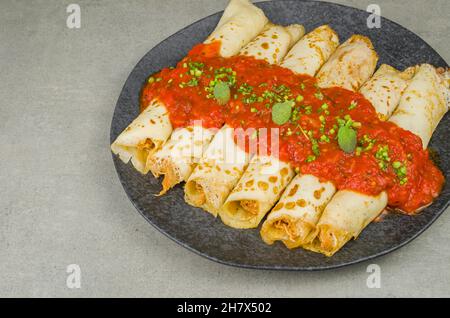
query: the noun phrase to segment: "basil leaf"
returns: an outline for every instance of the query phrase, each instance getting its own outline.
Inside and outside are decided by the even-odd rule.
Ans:
[[[218,103],[222,105],[226,104],[230,99],[230,90],[229,85],[221,81],[218,81],[214,87],[214,96]]]
[[[340,147],[343,151],[347,153],[351,153],[355,150],[357,142],[357,135],[355,130],[350,127],[346,126],[343,126],[339,128],[339,129],[337,137],[338,137],[338,143]]]
[[[292,111],[292,107],[294,106],[294,102],[292,101],[285,101],[287,102],[278,103],[274,104],[272,108],[272,120],[275,124],[279,125],[283,125],[284,124],[290,119]]]

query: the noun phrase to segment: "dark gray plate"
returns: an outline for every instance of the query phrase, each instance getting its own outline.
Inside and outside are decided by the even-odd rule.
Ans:
[[[390,252],[406,244],[415,238],[433,223],[449,204],[450,187],[447,183],[442,193],[436,201],[419,215],[413,217],[392,214],[385,217],[383,221],[369,225],[357,240],[348,243],[344,248],[331,258],[300,249],[291,251],[279,243],[269,246],[263,243],[259,235],[259,229],[247,230],[237,230],[224,226],[219,219],[215,219],[200,209],[191,207],[184,202],[182,186],[178,186],[163,197],[154,197],[159,191],[161,183],[150,175],[143,176],[133,169],[131,164],[126,165],[114,157],[114,163],[121,182],[128,196],[137,209],[147,221],[167,236],[187,248],[207,258],[225,264],[259,269],[316,270],[335,268],[367,260]],[[446,62],[426,43],[416,35],[392,21],[382,18],[382,27],[378,29],[367,29],[366,22],[369,13],[357,9],[323,2],[285,1],[270,1],[256,4],[263,9],[271,21],[282,24],[299,23],[304,25],[308,31],[322,24],[330,24],[339,34],[342,42],[354,33],[364,34],[370,37],[380,57],[380,63],[387,63],[400,69],[420,63],[428,63],[438,66],[447,66]],[[112,143],[118,135],[138,114],[139,93],[144,82],[149,75],[165,67],[174,65],[185,56],[192,46],[203,41],[214,28],[222,13],[217,13],[192,24],[163,41],[148,52],[139,62],[128,77],[118,100],[112,121],[110,137]],[[450,161],[447,138],[449,134],[450,119],[447,113],[434,134],[430,147],[436,150],[440,159],[438,163],[448,179]]]

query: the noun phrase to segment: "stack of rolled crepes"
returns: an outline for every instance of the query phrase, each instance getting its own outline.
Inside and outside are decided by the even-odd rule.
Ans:
[[[110,147],[126,164],[129,160],[137,170],[144,174],[151,171],[154,176],[163,176],[161,195],[177,184],[185,181],[185,200],[191,205],[202,208],[215,216],[219,215],[224,223],[235,228],[256,228],[268,213],[261,229],[261,236],[266,243],[271,244],[278,240],[290,248],[301,247],[331,256],[350,240],[355,237],[387,207],[388,195],[384,190],[377,195],[369,195],[350,190],[338,190],[335,184],[311,174],[304,174],[274,154],[249,153],[235,142],[232,128],[226,124],[218,130],[204,127],[200,124],[173,129],[167,108],[161,100],[154,98],[135,120],[120,134]],[[220,56],[227,58],[238,55],[248,56],[287,68],[296,74],[303,74],[316,77],[318,88],[341,87],[351,91],[359,91],[374,107],[380,119],[388,120],[420,137],[425,149],[434,130],[448,108],[448,82],[433,66],[425,64],[409,68],[402,72],[384,64],[375,72],[378,57],[369,38],[359,35],[354,35],[340,45],[337,33],[326,25],[319,27],[304,35],[304,28],[300,25],[281,26],[270,23],[263,12],[247,0],[231,0],[216,28],[204,43],[220,43]]]

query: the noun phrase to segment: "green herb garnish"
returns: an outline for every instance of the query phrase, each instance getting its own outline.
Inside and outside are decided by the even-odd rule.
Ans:
[[[402,165],[402,163],[398,161],[394,161],[392,165],[394,169],[399,169]]]
[[[284,124],[290,119],[292,111],[292,107],[294,106],[294,102],[292,101],[285,101],[287,102],[278,103],[274,104],[272,108],[272,120],[275,124],[279,125],[283,125]]]
[[[214,96],[218,103],[222,105],[226,104],[229,101],[230,97],[230,89],[227,83],[221,82],[223,81],[218,81],[214,87]]]
[[[391,159],[389,156],[389,149],[388,145],[380,145],[375,154],[376,159],[378,159],[379,165],[379,166],[382,170],[386,171],[388,167],[388,163],[392,160]]]
[[[320,141],[329,143],[330,141],[329,137],[326,135],[321,135],[320,140]]]
[[[316,160],[316,156],[312,155],[309,155],[306,160],[307,163],[311,162],[315,160]]]
[[[312,150],[315,155],[318,156],[320,155],[320,150],[317,140],[316,141],[313,137],[312,139],[312,133],[310,137],[311,138],[310,141],[312,145]]]
[[[194,77],[190,79],[186,84],[188,86],[193,87],[198,86],[198,79]]]
[[[243,95],[248,95],[252,93],[253,89],[253,87],[246,83],[244,83],[240,85],[240,86],[237,90],[237,92],[241,93]]]
[[[250,104],[255,102],[259,99],[258,98],[256,94],[253,94],[249,96],[244,98],[243,101],[246,104]]]
[[[407,175],[407,170],[406,165],[398,161],[394,161],[392,164],[392,166],[399,180],[400,185],[402,185],[406,184],[408,180]]]
[[[356,132],[351,126],[346,124],[346,125],[341,126],[338,131],[337,138],[338,136],[338,143],[340,147],[344,152],[348,153],[352,153],[355,149],[357,142],[357,136]]]
[[[352,101],[349,107],[348,106],[348,110],[351,110],[357,107],[357,105],[358,105],[356,101]]]
[[[312,113],[312,106],[306,106],[304,107],[305,109],[305,114],[307,114],[308,115]]]

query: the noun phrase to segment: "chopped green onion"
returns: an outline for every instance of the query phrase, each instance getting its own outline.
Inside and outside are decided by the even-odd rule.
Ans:
[[[321,135],[320,139],[322,142],[326,142],[329,143],[330,141],[329,137],[325,135]]]
[[[348,110],[351,110],[357,107],[357,105],[358,105],[356,101],[352,101],[349,107],[348,106]]]
[[[399,170],[399,173],[403,175],[406,175],[407,171],[406,166],[402,166]]]
[[[402,165],[402,163],[398,161],[394,161],[392,165],[394,169],[397,169],[401,167]]]
[[[314,139],[309,140],[311,141],[312,145],[312,150],[315,155],[318,156],[320,155],[320,149],[318,144],[316,140]]]
[[[312,112],[312,106],[305,106],[305,114],[311,114]]]
[[[313,95],[318,99],[321,100],[323,100],[324,96],[321,92],[317,92]]]
[[[316,160],[316,156],[312,155],[309,155],[306,160],[307,163],[311,162],[315,160]]]
[[[352,125],[353,128],[361,128],[362,126],[363,125],[359,122],[353,122]]]

